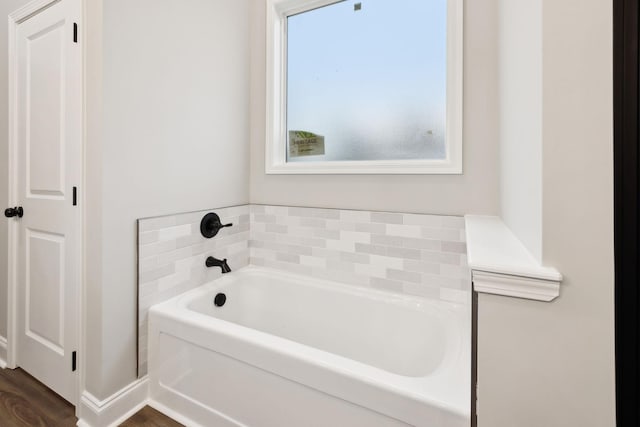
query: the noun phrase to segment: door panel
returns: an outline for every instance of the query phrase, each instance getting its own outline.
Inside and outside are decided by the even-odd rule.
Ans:
[[[27,336],[52,350],[60,355],[64,355],[64,314],[65,310],[64,287],[66,281],[64,276],[65,238],[61,235],[26,230],[25,301],[24,311],[25,315],[25,329]]]
[[[66,23],[62,21],[28,38],[27,45],[26,71],[27,121],[26,145],[27,153],[27,188],[31,196],[40,195],[49,195],[62,196],[64,189],[64,113],[65,41],[64,32]]]
[[[72,203],[73,187],[78,185],[81,175],[82,83],[80,46],[73,41],[74,23],[78,20],[79,0],[62,0],[26,19],[18,25],[16,37],[17,59],[17,112],[18,153],[17,176],[18,202],[24,209],[24,216],[17,220],[19,224],[17,248],[17,364],[70,402],[77,403],[77,373],[72,371],[72,353],[78,349],[78,301],[80,278],[80,244],[81,218],[79,208]]]

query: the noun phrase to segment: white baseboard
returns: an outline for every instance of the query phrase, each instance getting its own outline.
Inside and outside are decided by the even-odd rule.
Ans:
[[[78,410],[78,416],[79,420],[76,426],[83,427],[115,427],[119,425],[146,405],[148,401],[148,380],[146,377],[135,381],[102,401],[86,391],[82,393]]]
[[[152,399],[149,399],[147,405],[156,410],[177,422],[186,426],[193,427],[205,427],[198,424],[194,422],[194,421],[180,413],[179,413]]]
[[[0,368],[5,369],[7,366],[7,339],[4,337],[0,336]]]

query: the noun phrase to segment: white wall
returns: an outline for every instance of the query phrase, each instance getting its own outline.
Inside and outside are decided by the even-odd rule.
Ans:
[[[103,0],[85,2],[84,24],[79,30],[85,45],[85,153],[85,187],[80,189],[80,205],[84,210],[84,234],[85,268],[84,276],[85,291],[83,297],[84,307],[82,333],[85,347],[80,349],[80,363],[84,365],[81,390],[85,390],[85,384],[92,384],[92,390],[97,390],[101,382],[102,340],[102,292],[102,158],[103,140],[102,136],[103,108],[103,58],[102,53],[103,41]]]
[[[28,3],[28,0],[3,0],[0,4],[0,45],[0,58],[3,58],[0,68],[0,187],[0,209],[3,213],[8,204],[7,196],[8,188],[8,66],[8,39],[7,16],[14,11]],[[2,216],[0,227],[0,308],[0,336],[7,337],[7,312],[5,308],[7,303],[7,250],[8,246],[7,235],[8,230],[7,219]]]
[[[542,75],[542,0],[499,0],[499,44],[500,186],[501,216],[503,220],[535,257],[540,261],[542,256]]]
[[[479,399],[479,427],[562,427],[566,426],[599,427],[615,427],[614,361],[614,301],[613,226],[612,21],[612,3],[596,0],[543,0],[543,135],[543,263],[557,268],[564,276],[559,298],[551,304],[486,295],[479,296]]]
[[[102,196],[90,208],[101,205],[100,212],[94,212],[88,220],[101,225],[101,230],[87,230],[99,239],[91,243],[102,247],[90,249],[101,259],[91,269],[87,305],[90,309],[87,336],[98,348],[87,362],[86,389],[99,398],[104,398],[135,379],[136,355],[136,218],[199,210],[248,202],[248,136],[249,54],[248,1],[228,0],[105,0],[103,14],[102,89],[91,95],[91,102],[101,98],[103,105],[94,105],[96,114],[102,107],[101,122],[92,123],[89,130],[98,130],[88,141],[90,157],[88,167],[93,191]],[[94,176],[93,166],[99,168],[101,176]]]
[[[447,176],[411,175],[398,176],[316,175],[287,176],[283,175],[264,175],[265,108],[265,1],[254,1],[252,27],[251,150],[251,202],[256,203],[319,207],[350,208],[354,209],[460,215],[466,213],[497,214],[499,210],[498,164],[497,41],[497,0],[476,0],[465,2],[464,25],[464,174]]]

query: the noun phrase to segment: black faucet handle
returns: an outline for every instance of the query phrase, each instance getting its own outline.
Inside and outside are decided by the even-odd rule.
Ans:
[[[203,218],[200,225],[201,234],[207,238],[211,238],[218,234],[219,230],[226,227],[230,227],[234,224],[230,223],[226,224],[222,224],[218,215],[212,212],[206,214]]]

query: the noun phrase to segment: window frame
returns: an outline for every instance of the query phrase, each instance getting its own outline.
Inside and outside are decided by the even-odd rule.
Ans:
[[[287,50],[287,17],[343,1],[345,0],[266,0],[266,119],[265,170],[266,174],[462,174],[463,157],[462,130],[463,108],[463,0],[447,0],[447,78],[446,135],[445,139],[447,154],[446,159],[384,160],[295,162],[287,162],[287,131],[286,127],[287,105]]]

